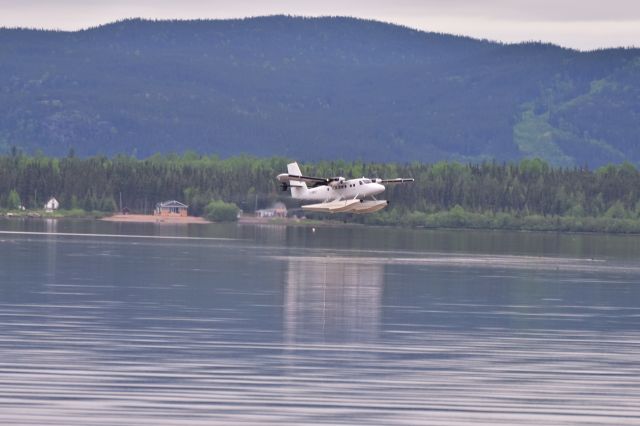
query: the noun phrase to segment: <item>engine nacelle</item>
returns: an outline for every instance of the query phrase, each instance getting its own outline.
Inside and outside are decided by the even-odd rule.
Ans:
[[[345,182],[346,179],[343,177],[333,177],[329,179],[331,180],[330,185],[334,187],[338,185],[340,185]]]

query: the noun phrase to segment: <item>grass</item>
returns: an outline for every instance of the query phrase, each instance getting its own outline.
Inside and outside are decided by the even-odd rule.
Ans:
[[[513,132],[514,140],[522,153],[531,158],[541,158],[555,166],[572,166],[574,162],[572,158],[564,154],[555,142],[556,129],[548,123],[548,113],[536,115],[531,107],[522,113],[521,120],[514,127]]]

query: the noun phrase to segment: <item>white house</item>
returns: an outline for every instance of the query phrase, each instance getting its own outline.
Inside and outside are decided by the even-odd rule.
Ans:
[[[287,209],[285,205],[280,202],[276,202],[271,208],[258,210],[256,212],[256,217],[267,218],[274,218],[272,217],[287,218]]]
[[[58,209],[59,207],[59,203],[53,196],[44,206],[45,211],[48,212],[53,212],[53,211]]]
[[[157,203],[154,211],[154,215],[161,216],[179,216],[184,217],[188,216],[188,206],[182,203],[175,200],[172,200],[159,203]]]

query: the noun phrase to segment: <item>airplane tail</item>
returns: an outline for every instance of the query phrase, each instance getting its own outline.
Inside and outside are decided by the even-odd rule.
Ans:
[[[304,198],[308,190],[306,183],[303,181],[294,180],[290,180],[289,184],[291,191],[291,196],[294,198]],[[297,162],[287,164],[287,171],[289,175],[302,176],[302,174]]]

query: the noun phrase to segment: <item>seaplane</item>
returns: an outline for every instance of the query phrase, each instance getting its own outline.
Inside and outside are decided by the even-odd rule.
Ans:
[[[372,213],[383,209],[390,203],[386,200],[378,200],[375,196],[385,191],[385,185],[413,182],[413,178],[401,178],[389,179],[369,178],[347,179],[343,177],[334,177],[326,178],[306,176],[302,174],[298,164],[294,162],[287,165],[287,173],[278,174],[277,178],[283,191],[290,189],[292,198],[309,201],[320,201],[318,203],[303,205],[302,209],[306,211],[329,213],[353,213],[357,214]]]

